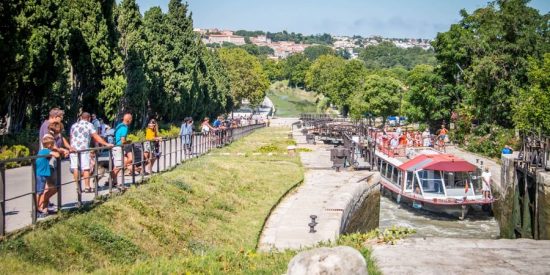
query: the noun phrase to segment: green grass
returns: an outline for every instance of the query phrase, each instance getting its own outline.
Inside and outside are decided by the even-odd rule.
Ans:
[[[281,117],[297,117],[302,113],[317,113],[317,106],[318,96],[313,92],[307,92],[301,89],[289,88],[286,80],[272,84],[267,94],[274,104],[276,109],[275,115]]]
[[[283,152],[288,144],[286,128],[265,128],[223,149],[186,163],[173,171],[154,177],[147,183],[138,187],[133,187],[122,196],[117,196],[99,205],[71,213],[64,213],[58,220],[40,224],[36,228],[12,237],[0,243],[0,274],[56,273],[141,274],[157,273],[170,274],[281,274],[286,271],[287,265],[296,252],[259,253],[255,251],[259,234],[272,206],[294,185],[303,179],[303,169],[298,158],[279,154],[271,156],[252,154],[259,151]],[[370,249],[364,246],[365,237],[346,237],[340,239],[337,244],[355,246],[366,258],[372,275],[378,273],[370,257]],[[217,153],[232,153],[229,155],[221,155]]]

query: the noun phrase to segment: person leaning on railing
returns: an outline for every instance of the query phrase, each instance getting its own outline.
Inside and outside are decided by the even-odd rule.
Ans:
[[[37,217],[42,219],[48,215],[48,204],[49,198],[55,194],[55,187],[52,181],[52,176],[56,172],[50,168],[50,158],[60,158],[60,153],[53,151],[55,141],[54,137],[49,134],[45,134],[41,142],[42,149],[38,152],[38,156],[46,156],[37,159],[35,164],[36,186],[36,193]]]
[[[91,165],[92,161],[90,149],[90,143],[92,140],[99,145],[112,147],[113,145],[107,142],[102,138],[99,135],[94,126],[90,121],[91,117],[89,113],[83,112],[80,117],[79,121],[71,126],[70,135],[71,146],[78,151],[70,154],[70,168],[76,183],[80,185],[80,180],[84,181],[84,193],[90,193],[95,191],[90,185],[90,172],[92,168]],[[79,173],[78,169],[80,166],[80,179],[78,177]]]
[[[151,119],[145,131],[145,137],[146,141],[144,143],[144,160],[148,169],[145,170],[145,174],[152,173],[152,168],[156,159],[160,157],[160,149],[159,140],[163,139],[159,136],[157,120]]]
[[[183,146],[186,153],[187,154],[191,154],[192,142],[193,125],[193,121],[192,117],[186,117],[183,122],[180,129],[180,135],[182,143],[182,147]]]
[[[128,132],[128,128],[132,121],[132,116],[130,113],[126,113],[123,117],[122,122],[115,127],[115,146],[112,150],[112,156],[113,160],[114,168],[111,172],[111,176],[113,181],[113,186],[118,185],[117,180],[118,174],[121,169],[123,165],[126,166],[131,165],[133,158],[132,150],[131,146],[123,146],[129,143],[127,139]],[[121,186],[125,185],[123,182]]]

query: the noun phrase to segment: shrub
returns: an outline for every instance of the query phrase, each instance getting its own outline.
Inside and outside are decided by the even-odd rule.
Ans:
[[[3,160],[17,158],[26,157],[30,156],[30,149],[23,145],[14,145],[10,147],[5,146],[0,149],[0,160]],[[19,167],[25,165],[29,165],[31,161],[23,161],[21,162],[10,162],[6,163],[6,168],[14,168]]]

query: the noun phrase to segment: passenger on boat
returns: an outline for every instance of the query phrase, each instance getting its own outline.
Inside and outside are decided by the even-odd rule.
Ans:
[[[426,128],[422,134],[423,146],[426,147],[431,147],[431,139],[430,135],[429,128]]]
[[[491,173],[490,173],[488,168],[486,166],[481,176],[482,178],[482,190],[483,198],[486,199],[490,199],[491,197],[491,187],[490,189],[491,183]]]

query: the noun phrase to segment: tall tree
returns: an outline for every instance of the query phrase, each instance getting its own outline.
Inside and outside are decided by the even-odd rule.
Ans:
[[[470,14],[465,11],[461,11],[462,20],[457,24],[453,24],[448,32],[438,34],[433,44],[436,51],[436,56],[441,64],[440,74],[450,83],[456,85],[455,90],[466,91],[458,97],[464,100],[464,104],[473,106],[474,115],[482,122],[493,123],[508,127],[512,127],[512,103],[518,100],[518,91],[527,84],[527,60],[531,56],[537,59],[542,59],[542,54],[549,51],[550,43],[548,23],[549,15],[540,15],[538,11],[526,5],[530,1],[522,0],[498,0],[488,4],[488,6],[477,10]]]
[[[231,49],[223,48],[219,50],[220,57],[227,71],[230,80],[231,90],[234,106],[239,107],[243,99],[247,99],[253,107],[258,106],[263,100],[269,85],[269,81],[260,63],[257,58],[249,54],[245,50],[238,48]]]
[[[362,89],[354,93],[351,100],[351,114],[355,117],[363,117],[368,113],[373,114],[371,115],[382,117],[384,125],[388,116],[397,114],[401,104],[403,90],[402,83],[395,79],[390,77],[381,77],[377,75],[371,75],[366,78]]]
[[[429,65],[417,65],[410,73],[407,81],[408,89],[405,95],[405,100],[408,104],[405,112],[408,118],[413,121],[422,122],[427,122],[435,125],[435,121],[438,121],[449,118],[451,113],[451,98],[448,90],[450,87],[444,85],[442,77],[434,72],[434,68]]]

